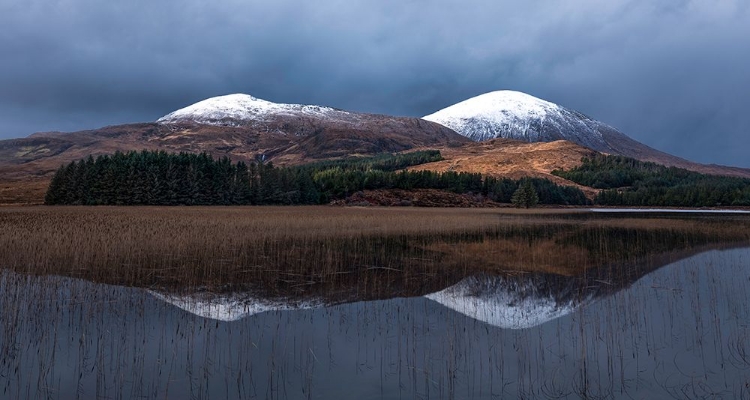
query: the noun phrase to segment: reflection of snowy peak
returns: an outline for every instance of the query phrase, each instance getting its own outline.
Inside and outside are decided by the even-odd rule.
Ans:
[[[235,321],[259,313],[270,311],[298,310],[315,308],[325,306],[322,301],[313,300],[297,303],[271,300],[254,297],[249,294],[234,294],[225,296],[203,293],[181,296],[148,291],[155,297],[198,316],[223,321]]]
[[[156,121],[160,123],[194,122],[203,124],[227,126],[238,125],[254,121],[263,121],[269,118],[281,116],[296,116],[317,117],[335,119],[350,116],[347,112],[327,107],[311,105],[285,104],[274,103],[244,94],[233,94],[206,99],[168,114]]]
[[[471,98],[424,117],[423,119],[441,124],[454,130],[460,134],[476,141],[481,141],[496,138],[507,138],[535,142],[546,142],[564,139],[598,151],[610,151],[611,147],[606,137],[608,133],[616,132],[615,129],[592,119],[580,113],[537,98],[524,93],[513,91],[495,91]]]
[[[589,296],[584,299],[578,299],[574,296],[564,296],[565,292],[557,293],[544,293],[543,286],[539,286],[537,282],[520,278],[511,278],[496,276],[467,277],[457,284],[438,292],[424,296],[453,310],[470,317],[504,329],[523,329],[533,327],[570,313],[592,298]]]

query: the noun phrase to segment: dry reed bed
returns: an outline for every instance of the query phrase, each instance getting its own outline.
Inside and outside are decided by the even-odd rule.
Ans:
[[[750,238],[750,220],[741,217],[704,219],[623,218],[597,217],[547,210],[541,214],[512,210],[458,209],[293,207],[37,207],[0,209],[0,267],[31,274],[57,274],[116,284],[150,287],[207,287],[213,290],[230,290],[250,284],[281,291],[332,290],[342,285],[374,288],[378,294],[385,287],[405,292],[424,291],[450,283],[470,273],[493,271],[532,271],[572,275],[614,260],[637,261],[642,256],[724,243],[746,243]]]

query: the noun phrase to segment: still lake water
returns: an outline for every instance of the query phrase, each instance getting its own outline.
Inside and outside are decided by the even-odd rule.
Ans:
[[[7,271],[0,275],[0,298],[3,312],[0,322],[0,398],[115,398],[225,399],[248,398],[294,399],[499,398],[750,398],[750,246],[697,251],[667,265],[656,265],[625,275],[590,274],[584,277],[535,273],[470,275],[440,290],[425,295],[369,301],[348,300],[333,304],[314,297],[286,302],[249,292],[222,295],[174,293],[99,284],[58,276],[28,276]]]

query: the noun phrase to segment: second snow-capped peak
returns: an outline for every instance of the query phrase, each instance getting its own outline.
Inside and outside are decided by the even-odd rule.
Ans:
[[[261,120],[274,115],[287,114],[292,115],[297,114],[322,116],[329,114],[345,113],[332,108],[312,105],[288,104],[274,103],[245,94],[231,94],[206,99],[168,114],[158,119],[158,123],[194,122],[203,124],[218,125],[233,125]]]
[[[566,140],[597,151],[606,152],[616,152],[610,143],[632,140],[610,126],[595,120],[581,113],[532,96],[524,93],[513,91],[495,91],[471,98],[424,117],[423,119],[441,124],[474,141],[482,141],[497,138],[504,138],[532,142],[549,142],[559,140]]]

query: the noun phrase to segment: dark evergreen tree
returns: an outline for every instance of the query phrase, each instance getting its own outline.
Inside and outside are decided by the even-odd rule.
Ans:
[[[750,179],[706,175],[674,167],[667,167],[653,163],[640,161],[620,156],[608,156],[601,155],[590,158],[584,158],[581,165],[568,171],[552,171],[557,175],[582,185],[603,189],[595,198],[595,203],[604,205],[645,206],[709,207],[716,206],[744,205],[750,202],[747,194],[750,190]]]
[[[523,207],[526,208],[530,208],[536,206],[539,201],[538,195],[530,179],[525,179],[519,187],[514,193],[511,200],[512,204],[519,208]]]

